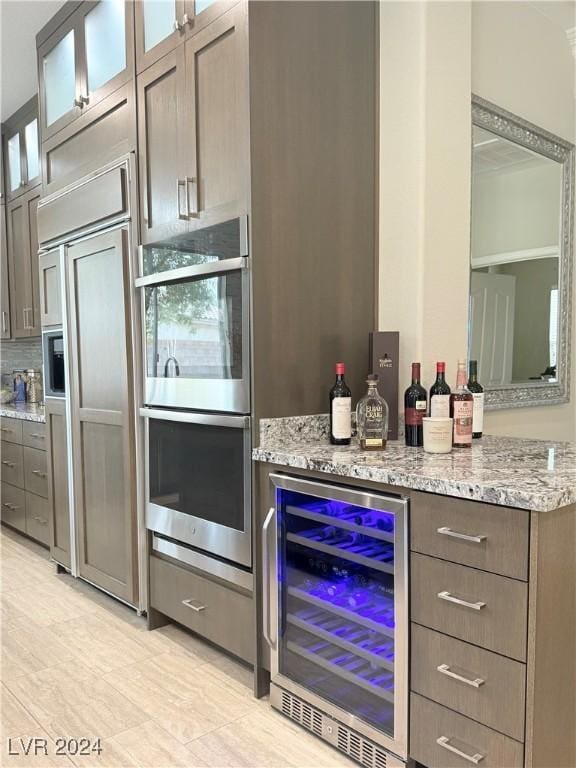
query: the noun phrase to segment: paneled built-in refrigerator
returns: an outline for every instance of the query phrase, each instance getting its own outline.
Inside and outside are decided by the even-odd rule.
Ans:
[[[367,767],[381,768],[400,765],[407,759],[408,635],[407,578],[407,520],[408,500],[276,474],[271,476],[275,493],[275,505],[269,511],[263,530],[264,592],[264,631],[271,650],[271,705]]]

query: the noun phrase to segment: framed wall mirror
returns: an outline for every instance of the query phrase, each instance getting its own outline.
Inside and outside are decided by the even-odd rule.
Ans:
[[[469,341],[469,358],[478,361],[478,379],[485,387],[487,408],[492,409],[560,404],[569,401],[572,291],[574,183],[574,145],[474,95],[472,101],[472,165]]]

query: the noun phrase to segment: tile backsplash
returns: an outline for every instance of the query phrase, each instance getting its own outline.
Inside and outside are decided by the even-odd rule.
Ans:
[[[17,369],[29,368],[40,369],[42,366],[42,356],[41,337],[21,339],[13,341],[4,341],[0,342],[0,369],[2,384],[10,384],[12,380],[12,370]]]

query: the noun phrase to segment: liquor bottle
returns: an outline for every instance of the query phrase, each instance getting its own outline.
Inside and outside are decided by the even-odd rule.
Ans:
[[[412,363],[412,384],[406,389],[404,397],[405,411],[405,442],[407,446],[416,447],[423,445],[423,424],[422,419],[426,415],[427,407],[427,395],[426,390],[420,385],[420,363]]]
[[[436,362],[436,380],[430,390],[430,417],[449,417],[450,413],[450,398],[451,390],[445,379],[445,362]]]
[[[389,410],[388,405],[377,389],[378,381],[378,375],[370,374],[367,378],[368,389],[366,395],[358,402],[356,411],[358,435],[360,447],[365,450],[383,450],[386,446],[388,430],[388,420]]]
[[[340,362],[335,365],[336,379],[334,385],[330,391],[330,443],[337,445],[349,445],[351,441],[351,392],[344,379],[345,367],[344,363]]]
[[[473,396],[473,438],[481,438],[483,431],[484,395],[483,387],[478,383],[477,376],[477,360],[469,360],[469,371],[468,388]]]
[[[453,419],[453,446],[462,448],[471,447],[472,441],[473,417],[473,396],[466,386],[466,365],[465,361],[458,361],[458,367],[456,388],[450,397],[450,414]]]

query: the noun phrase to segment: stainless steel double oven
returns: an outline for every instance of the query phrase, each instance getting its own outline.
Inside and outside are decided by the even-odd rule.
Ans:
[[[251,567],[251,502],[250,361],[250,278],[247,239],[247,219],[243,217],[165,241],[141,247],[141,276],[135,283],[142,290],[145,372],[145,407],[140,411],[146,419],[147,494],[146,515],[147,528],[193,559],[195,551],[205,563],[207,557],[247,569]]]

